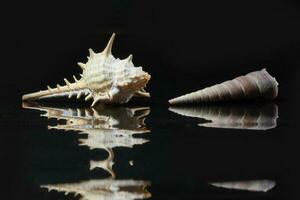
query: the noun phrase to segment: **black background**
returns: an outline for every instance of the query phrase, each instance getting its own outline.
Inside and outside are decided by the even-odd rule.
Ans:
[[[1,12],[1,50],[2,73],[1,84],[6,91],[0,94],[7,97],[9,93],[14,93],[20,96],[23,92],[31,92],[44,88],[48,84],[53,86],[57,83],[61,83],[64,77],[71,78],[73,74],[79,74],[80,68],[75,64],[79,61],[86,62],[87,50],[91,48],[98,52],[103,50],[111,34],[115,31],[117,35],[113,50],[115,57],[124,58],[133,53],[135,65],[141,66],[153,76],[149,86],[153,99],[160,98],[162,103],[174,95],[169,90],[176,90],[174,96],[240,75],[266,67],[269,72],[278,79],[280,86],[288,89],[297,87],[295,81],[299,72],[299,56],[300,30],[299,26],[300,16],[300,4],[295,1],[215,1],[211,2],[183,1],[101,1],[81,3],[12,3]]]
[[[2,7],[1,17],[1,91],[0,95],[2,104],[1,126],[4,133],[1,143],[1,160],[5,163],[2,170],[7,177],[3,181],[4,194],[8,199],[29,198],[40,193],[28,186],[24,177],[31,176],[43,181],[47,175],[34,171],[37,163],[31,161],[43,157],[35,154],[35,142],[39,143],[43,139],[35,135],[28,138],[24,133],[24,120],[30,121],[30,115],[20,111],[22,94],[37,91],[48,85],[53,86],[80,73],[80,68],[75,64],[79,61],[85,62],[89,47],[96,52],[102,51],[112,33],[117,33],[113,49],[113,56],[123,59],[132,53],[135,65],[140,66],[152,76],[147,88],[151,93],[151,99],[141,100],[137,103],[157,106],[151,109],[152,116],[148,122],[152,127],[151,143],[134,156],[142,163],[141,172],[145,178],[154,181],[152,192],[155,198],[167,199],[171,198],[202,197],[213,198],[213,192],[206,190],[201,191],[196,187],[198,182],[213,181],[243,176],[247,178],[276,178],[279,182],[280,190],[275,192],[276,196],[254,196],[254,198],[289,198],[298,196],[298,155],[300,138],[297,134],[296,124],[298,116],[300,47],[300,4],[296,1],[211,1],[207,2],[195,1],[127,1],[116,0],[109,1],[57,3],[43,2],[38,3],[22,2],[12,2]],[[280,127],[268,132],[273,137],[263,136],[226,136],[232,131],[221,131],[224,135],[220,135],[210,129],[200,136],[183,125],[180,118],[168,113],[166,103],[168,99],[189,92],[265,67],[279,81],[279,95],[275,102],[279,106],[280,117],[278,122]],[[180,158],[194,161],[184,162],[178,165]],[[131,178],[131,173],[123,170],[123,174]],[[224,198],[217,193],[216,198]],[[177,126],[171,123],[176,121]]]

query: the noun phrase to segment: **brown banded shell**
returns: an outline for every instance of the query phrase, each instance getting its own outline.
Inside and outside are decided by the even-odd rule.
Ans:
[[[278,93],[278,84],[275,78],[270,75],[264,68],[262,70],[249,73],[244,76],[240,76],[232,80],[226,81],[222,83],[194,92],[169,100],[169,104],[181,104],[194,103],[207,102],[226,101],[235,100],[250,99],[254,99],[259,98],[267,100],[272,100],[276,98]]]

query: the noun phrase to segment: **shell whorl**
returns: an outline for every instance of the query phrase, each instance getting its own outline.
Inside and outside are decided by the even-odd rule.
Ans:
[[[267,100],[272,100],[276,98],[278,93],[278,84],[275,78],[270,75],[265,69],[249,73],[244,76],[240,76],[232,80],[226,81],[222,83],[194,92],[169,100],[169,104],[179,104],[194,103],[207,102],[226,101],[233,100],[248,99],[261,98]]]
[[[115,34],[113,34],[104,50],[100,53],[96,53],[91,49],[89,49],[89,54],[87,63],[77,62],[78,66],[83,70],[80,81],[75,78],[75,83],[70,83],[67,79],[63,79],[67,85],[63,86],[57,85],[56,89],[48,86],[48,90],[46,90],[34,93],[23,95],[22,100],[34,100],[44,98],[66,96],[70,97],[75,96],[79,98],[83,93],[86,97],[85,98],[86,101],[93,99],[92,106],[99,102],[108,103],[126,103],[130,100],[132,96],[137,96],[150,97],[150,94],[145,91],[144,88],[150,79],[151,77],[148,73],[144,72],[141,67],[135,67],[132,61],[132,55],[130,55],[125,59],[121,60],[113,56],[111,52]]]

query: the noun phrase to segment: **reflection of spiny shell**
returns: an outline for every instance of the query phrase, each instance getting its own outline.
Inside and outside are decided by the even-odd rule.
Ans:
[[[276,182],[271,180],[251,180],[249,181],[237,181],[223,182],[209,183],[212,185],[216,187],[220,187],[228,189],[245,190],[259,192],[266,192],[273,188],[276,184]]]
[[[185,95],[169,100],[169,104],[183,104],[188,103],[211,102],[221,101],[236,100],[245,99],[262,98],[268,100],[272,100],[276,98],[278,91],[278,84],[276,80],[264,69],[260,70],[262,71],[257,71],[249,73],[244,76],[240,76],[232,80],[228,81],[194,92]]]
[[[105,148],[104,150],[108,153],[108,157],[104,160],[90,160],[90,170],[95,170],[93,169],[99,168],[104,170],[110,174],[113,179],[114,177],[115,179],[116,175],[113,169],[114,161],[114,154],[113,150],[109,148]]]
[[[84,133],[88,134],[87,138],[83,138],[79,140],[81,146],[87,146],[91,149],[96,149],[122,147],[133,148],[134,145],[140,145],[145,143],[149,141],[148,140],[141,138],[136,138],[129,134],[119,134],[117,130],[115,131],[108,130],[90,131],[81,132]]]
[[[36,103],[32,104],[23,102],[23,108],[35,109],[41,111],[47,111],[42,116],[49,118],[54,118],[58,120],[65,120],[64,124],[58,124],[55,126],[49,126],[50,129],[55,129],[68,131],[70,130],[78,132],[78,133],[88,135],[79,139],[79,145],[87,146],[91,149],[104,149],[108,154],[108,158],[100,161],[90,161],[90,169],[101,168],[110,173],[112,177],[116,177],[112,169],[114,154],[111,148],[120,147],[124,147],[131,148],[135,145],[142,144],[149,141],[145,139],[132,137],[134,136],[132,135],[150,132],[145,126],[144,120],[150,112],[149,107],[132,108],[120,107],[116,107],[98,106],[94,108],[76,108],[78,109],[48,107],[42,106]]]
[[[259,130],[265,130],[275,128],[277,124],[278,112],[278,108],[276,104],[272,103],[256,105],[213,105],[194,107],[172,107],[168,110],[184,116],[200,118],[211,121],[206,123],[200,123],[199,126],[218,128],[246,129]]]
[[[59,124],[55,126],[49,126],[50,129],[69,130],[76,131],[81,134],[87,134],[87,137],[79,139],[80,145],[85,145],[92,149],[100,148],[101,149],[119,147],[126,147],[131,148],[137,144],[142,144],[148,141],[147,139],[133,137],[133,135],[151,132],[145,126],[144,122],[145,118],[149,113],[149,107],[134,108],[114,107],[103,106],[91,109],[73,109],[55,108],[39,106],[40,105],[35,106],[24,103],[23,107],[40,110],[47,112],[43,116],[50,118],[62,119],[66,120],[64,124]]]
[[[148,97],[151,95],[143,90],[150,78],[149,74],[143,71],[141,67],[135,67],[132,62],[132,55],[123,60],[117,59],[111,54],[111,50],[115,34],[113,34],[106,47],[102,53],[95,53],[90,49],[90,55],[86,64],[82,63],[77,64],[83,69],[82,77],[79,81],[74,76],[75,82],[71,84],[67,79],[63,79],[67,85],[63,86],[57,85],[56,89],[48,86],[48,90],[38,92],[29,94],[23,96],[23,100],[31,100],[45,98],[65,96],[71,97],[76,95],[78,99],[82,95],[86,95],[86,100],[93,98],[92,107],[98,102],[111,103],[125,103],[129,101],[133,95]]]
[[[75,183],[56,184],[50,185],[42,185],[41,188],[47,188],[49,191],[54,190],[59,192],[63,192],[67,195],[69,193],[75,193],[75,195],[80,195],[82,200],[122,200],[126,199],[130,200],[137,199],[143,199],[150,198],[152,194],[147,191],[147,187],[150,186],[150,182],[146,181],[130,180],[121,180],[105,179],[100,180],[91,180]]]
[[[110,107],[106,106],[98,106],[94,108],[67,108],[51,107],[43,106],[37,103],[33,103],[23,102],[23,108],[32,109],[47,112],[41,116],[49,118],[53,118],[59,120],[65,120],[65,124],[59,124],[56,126],[52,126],[48,128],[78,131],[83,131],[95,129],[109,129],[115,132],[120,129],[119,134],[123,132],[131,135],[140,133],[149,132],[149,130],[145,128],[145,119],[147,115],[149,115],[150,111],[149,107],[140,107],[132,108],[117,106]]]

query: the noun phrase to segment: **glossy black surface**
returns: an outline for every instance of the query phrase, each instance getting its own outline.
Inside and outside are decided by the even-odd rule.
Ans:
[[[169,111],[167,105],[149,105],[150,114],[145,116],[145,127],[152,132],[133,136],[137,138],[143,138],[150,141],[136,145],[132,148],[116,146],[112,149],[114,153],[114,161],[113,170],[116,180],[127,179],[150,181],[151,185],[147,187],[153,199],[173,198],[178,199],[195,198],[216,199],[221,198],[236,199],[275,199],[290,198],[296,194],[298,186],[297,173],[298,169],[297,154],[299,137],[293,129],[296,125],[286,103],[278,102],[278,113],[277,126],[267,130],[254,130],[209,128],[196,126],[204,119],[185,117]],[[87,137],[75,131],[68,131],[52,129],[48,130],[47,126],[62,125],[66,123],[64,119],[57,120],[53,116],[49,119],[40,115],[52,109],[73,109],[73,117],[77,116],[77,108],[83,109],[87,106],[82,103],[77,104],[58,102],[54,103],[46,102],[42,104],[32,104],[34,109],[46,106],[45,111],[34,110],[6,103],[2,104],[1,117],[2,138],[1,142],[3,182],[4,186],[10,188],[3,193],[11,199],[25,197],[31,199],[74,199],[72,192],[69,196],[53,191],[49,192],[39,187],[42,185],[62,183],[72,183],[92,179],[102,179],[111,177],[107,170],[99,169],[90,170],[90,160],[105,160],[109,154],[103,149],[98,148],[91,150],[85,146],[79,146],[79,140]],[[276,186],[267,192],[251,192],[214,187],[208,183],[228,181],[264,180],[265,179],[276,181]],[[109,116],[122,121],[117,129],[135,130],[131,124],[135,122],[126,115],[120,118],[120,112],[124,107],[109,107],[104,110],[98,107],[100,115]],[[251,107],[253,112],[257,112],[256,107],[268,106],[270,104],[258,103],[239,103],[240,107]],[[232,105],[230,104],[217,104],[221,107]],[[128,105],[130,109],[141,106]],[[128,162],[133,160],[133,166]],[[193,108],[201,108],[201,105]]]

